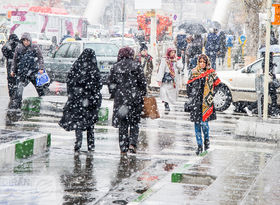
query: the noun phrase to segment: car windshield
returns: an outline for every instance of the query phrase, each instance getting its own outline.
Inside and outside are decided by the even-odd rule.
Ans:
[[[85,43],[85,48],[90,48],[94,50],[97,57],[98,56],[111,56],[116,57],[118,54],[118,50],[119,50],[117,46],[115,44],[103,43],[87,43],[86,45]]]
[[[124,46],[135,46],[136,45],[133,39],[124,39]],[[110,39],[110,42],[114,43],[119,46],[121,46],[122,42],[122,41],[121,37],[120,39],[115,38],[117,39]]]

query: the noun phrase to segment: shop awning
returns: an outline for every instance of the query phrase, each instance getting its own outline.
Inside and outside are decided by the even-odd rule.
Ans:
[[[40,13],[53,14],[68,15],[67,11],[63,8],[48,7],[34,6],[32,7],[31,8],[30,6],[29,11],[34,12]]]

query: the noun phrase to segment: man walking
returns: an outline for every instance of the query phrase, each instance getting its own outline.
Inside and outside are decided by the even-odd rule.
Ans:
[[[16,88],[16,80],[15,78],[11,76],[11,69],[15,50],[19,42],[19,40],[16,34],[11,34],[9,37],[8,41],[6,43],[2,48],[2,52],[3,54],[6,59],[7,78],[8,85],[8,89],[10,100],[12,100],[13,99]]]
[[[208,34],[207,38],[206,47],[205,45],[206,54],[210,59],[212,68],[216,70],[216,57],[219,50],[219,46],[220,46],[219,42],[219,38],[217,34],[218,30],[215,28]]]
[[[14,101],[15,105],[15,109],[21,108],[22,100],[23,88],[31,82],[34,86],[39,96],[39,97],[44,95],[44,91],[48,85],[42,86],[40,87],[36,86],[36,79],[38,72],[43,73],[44,71],[43,61],[43,57],[40,49],[37,44],[32,44],[32,40],[29,33],[24,33],[21,38],[19,44],[16,48],[13,60],[13,64],[11,74],[11,76],[16,78],[17,89],[16,94]]]

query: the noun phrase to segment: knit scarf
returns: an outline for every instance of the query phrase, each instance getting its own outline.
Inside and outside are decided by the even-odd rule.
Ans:
[[[210,68],[209,68],[205,71],[198,66],[192,70],[191,76],[188,82],[187,81],[188,84],[193,82],[196,80],[203,78],[205,78],[205,82],[203,94],[202,111],[202,121],[206,121],[211,115],[213,113],[214,105],[213,98],[214,100],[214,88],[221,82],[216,73],[214,69]]]

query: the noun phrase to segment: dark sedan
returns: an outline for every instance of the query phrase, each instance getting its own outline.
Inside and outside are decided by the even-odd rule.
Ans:
[[[79,56],[85,48],[92,48],[95,52],[99,69],[102,77],[102,81],[105,85],[107,82],[107,77],[113,64],[117,61],[117,57],[119,48],[115,44],[111,43],[102,42],[82,41],[71,41],[62,44],[54,54],[50,57],[46,57],[44,61],[45,63],[45,68],[49,75],[52,81],[56,81],[60,82],[65,83],[67,78],[67,74],[71,67],[71,66]]]

